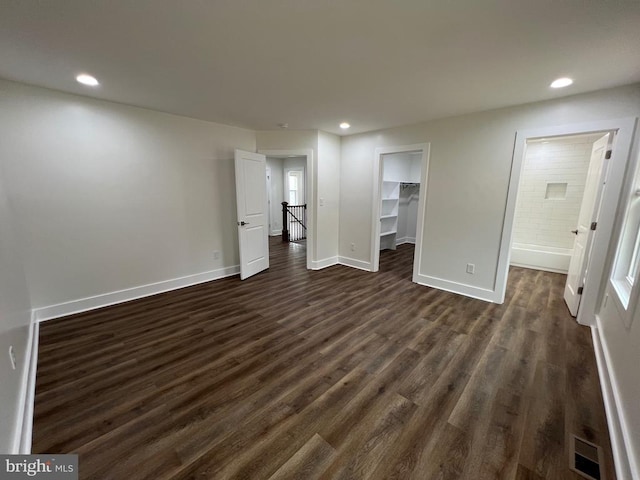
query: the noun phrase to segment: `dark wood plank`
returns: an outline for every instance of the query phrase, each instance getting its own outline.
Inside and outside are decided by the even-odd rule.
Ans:
[[[565,397],[566,393],[565,372],[556,366],[540,361],[537,366],[534,383],[532,400],[528,408],[526,424],[519,456],[519,462],[533,472],[545,478],[561,479],[567,476],[568,455],[566,451],[565,440]]]
[[[416,405],[400,395],[393,393],[383,394],[384,399],[371,407],[363,419],[350,428],[339,428],[346,434],[338,448],[339,453],[334,460],[323,473],[322,479],[352,479],[356,478],[365,479],[371,478],[373,472],[381,460],[383,454],[398,437],[404,428],[411,420],[416,411]]]
[[[273,480],[312,480],[319,477],[331,462],[335,455],[335,451],[321,436],[316,433],[312,438],[269,478]]]

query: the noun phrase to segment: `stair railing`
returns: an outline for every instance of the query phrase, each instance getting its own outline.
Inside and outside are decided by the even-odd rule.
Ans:
[[[306,217],[307,205],[289,205],[288,202],[282,202],[282,211],[283,221],[282,238],[283,242],[299,241],[300,240],[306,239]]]

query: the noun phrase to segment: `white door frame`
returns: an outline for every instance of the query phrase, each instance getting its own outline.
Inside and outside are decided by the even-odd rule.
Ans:
[[[306,157],[306,171],[305,194],[307,205],[307,228],[306,251],[306,265],[307,269],[312,269],[313,258],[315,253],[316,237],[315,215],[316,207],[316,199],[314,195],[314,158],[312,149],[261,149],[257,152],[268,156],[295,156]]]
[[[267,189],[268,211],[268,218],[269,232],[269,236],[273,236],[272,224],[273,222],[272,202],[271,181],[271,170],[267,165],[266,170],[266,181]]]
[[[379,269],[380,247],[380,231],[381,227],[380,220],[382,185],[383,178],[382,171],[383,164],[382,156],[388,154],[413,152],[418,151],[422,151],[421,166],[421,181],[419,194],[418,215],[416,230],[416,242],[415,246],[413,276],[412,280],[416,282],[422,255],[424,215],[426,206],[426,197],[428,174],[430,143],[420,143],[400,146],[382,147],[376,148],[374,157],[373,174],[373,203],[371,222],[372,222],[371,257],[371,271],[376,273]]]
[[[613,131],[617,132],[607,175],[607,187],[603,194],[598,226],[592,242],[589,264],[589,269],[585,283],[577,321],[584,325],[594,326],[596,309],[606,283],[603,279],[604,267],[608,249],[611,239],[618,206],[631,149],[636,118],[605,120],[521,130],[516,133],[515,145],[505,211],[495,286],[495,303],[504,303],[510,261],[515,209],[527,139]]]

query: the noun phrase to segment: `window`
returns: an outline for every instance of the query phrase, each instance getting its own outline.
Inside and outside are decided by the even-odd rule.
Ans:
[[[289,204],[294,205],[299,205],[298,201],[299,197],[299,193],[298,178],[296,174],[298,172],[289,172],[289,176],[288,180],[289,186]]]
[[[286,199],[290,205],[301,205],[305,203],[304,186],[304,172],[300,170],[291,170],[286,173]]]
[[[613,272],[611,281],[620,302],[625,310],[629,309],[630,300],[632,296],[632,290],[638,279],[640,264],[640,190],[637,189],[640,184],[636,174],[636,186],[630,199],[627,204],[627,211],[625,221],[623,225],[622,233],[616,254]]]
[[[627,280],[632,287],[638,273],[638,266],[640,255],[639,256],[640,244],[640,229],[635,233],[636,239],[635,244],[631,258],[630,265],[626,276]]]

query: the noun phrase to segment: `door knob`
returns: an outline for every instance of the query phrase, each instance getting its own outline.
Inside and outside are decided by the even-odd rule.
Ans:
[[[576,230],[572,230],[570,231],[576,235],[578,235],[579,232],[577,228]]]
[[[237,222],[239,226],[244,226],[249,224],[248,222],[240,221],[242,222]]]

